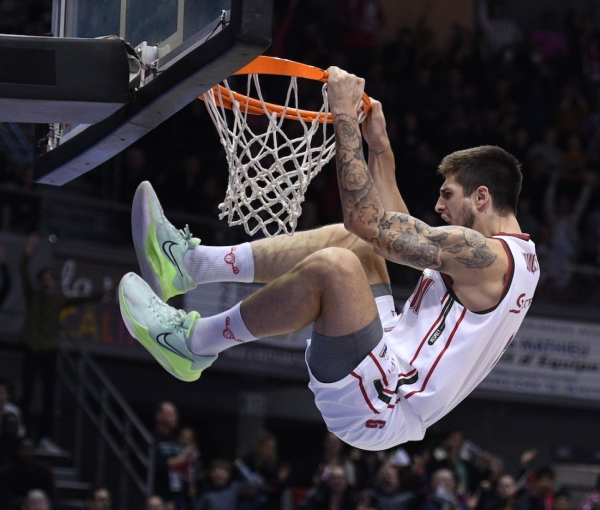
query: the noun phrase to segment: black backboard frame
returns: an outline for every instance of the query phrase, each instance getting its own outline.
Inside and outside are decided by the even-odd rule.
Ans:
[[[34,178],[36,182],[55,185],[62,185],[91,170],[124,150],[217,83],[228,77],[263,53],[271,44],[273,0],[232,0],[231,18],[228,24],[201,45],[182,57],[165,71],[157,74],[153,80],[135,92],[130,102],[105,119],[88,127],[54,149],[41,155],[36,161],[34,167]]]

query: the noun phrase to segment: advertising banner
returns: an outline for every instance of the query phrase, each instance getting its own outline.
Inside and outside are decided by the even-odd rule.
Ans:
[[[549,397],[560,400],[571,399],[600,400],[600,325],[573,321],[551,319],[528,316],[525,320],[514,340],[496,366],[480,386],[481,390],[503,393],[520,394],[532,397]]]

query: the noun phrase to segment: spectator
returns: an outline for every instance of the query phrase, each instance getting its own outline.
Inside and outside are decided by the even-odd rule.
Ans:
[[[237,510],[240,499],[242,495],[247,489],[255,487],[261,484],[262,480],[258,477],[253,478],[248,476],[248,472],[244,470],[240,471],[244,480],[232,480],[232,466],[230,462],[222,459],[216,459],[212,461],[209,472],[208,486],[200,495],[196,503],[195,510]]]
[[[321,454],[308,460],[300,469],[295,484],[299,486],[307,487],[311,487],[318,484],[318,481],[323,472],[324,468],[328,465],[340,465],[344,467],[347,476],[348,482],[351,486],[355,485],[356,476],[354,466],[348,458],[345,451],[345,444],[338,437],[327,431],[323,444],[323,450]]]
[[[600,474],[596,478],[595,489],[594,491],[586,493],[583,498],[579,506],[579,510],[600,510]]]
[[[463,494],[475,489],[476,487],[474,472],[474,467],[471,462],[461,458],[460,454],[463,441],[463,432],[457,429],[451,429],[443,434],[438,447],[433,450],[432,456],[427,467],[427,471],[430,479],[434,473],[443,468],[448,469],[453,472],[456,478],[458,491]]]
[[[165,510],[165,505],[163,500],[160,496],[156,495],[151,495],[151,496],[147,498],[145,508],[145,510]]]
[[[49,499],[47,495],[41,490],[34,489],[28,492],[23,503],[21,507],[22,510],[51,510],[51,504]]]
[[[531,161],[538,157],[542,158],[549,173],[557,171],[562,171],[564,160],[563,151],[558,147],[557,138],[558,138],[556,130],[552,127],[548,127],[544,133],[543,140],[533,145],[527,153],[527,160]]]
[[[559,290],[563,290],[568,286],[573,270],[567,265],[576,261],[579,249],[579,236],[578,231],[581,218],[586,208],[595,184],[595,178],[594,174],[589,174],[586,181],[581,187],[578,197],[574,204],[567,196],[556,197],[559,179],[559,173],[553,173],[545,195],[545,204],[546,220],[552,231],[552,237],[549,258],[553,263],[546,269],[544,278],[550,280],[550,284]]]
[[[480,0],[479,9],[479,21],[487,46],[493,55],[498,55],[503,54],[504,58],[509,61],[513,59],[517,48],[522,39],[522,34],[521,30],[515,21],[505,16],[503,6],[500,0]]]
[[[443,468],[433,472],[431,480],[431,489],[428,498],[421,510],[468,510],[468,506],[463,500],[459,498],[457,491],[457,480],[454,472],[449,469]]]
[[[552,507],[552,510],[572,510],[571,498],[569,494],[564,488],[554,494],[554,499]]]
[[[36,489],[41,489],[52,499],[55,494],[54,482],[51,470],[46,466],[35,460],[34,447],[33,440],[26,438],[21,440],[17,458],[12,462],[8,463],[0,473],[0,508],[4,508],[12,510],[22,504],[29,491]]]
[[[399,470],[389,461],[382,464],[377,473],[375,481],[374,487],[365,491],[361,495],[361,507],[365,505],[367,508],[379,510],[409,510],[414,508],[415,500],[415,494],[411,492],[406,491],[401,487]]]
[[[529,41],[532,52],[532,58],[534,62],[555,62],[567,56],[568,50],[567,38],[557,30],[556,16],[554,12],[547,11],[542,14],[540,18],[540,28],[532,32]]]
[[[580,134],[583,123],[588,113],[588,104],[581,90],[576,86],[572,84],[568,84],[563,89],[562,98],[556,106],[554,116],[554,124],[559,134],[563,135]]]
[[[534,476],[534,481],[532,486],[524,501],[525,505],[524,510],[552,510],[554,502],[554,495],[553,491],[554,487],[554,471],[548,467],[542,467],[537,470]]]
[[[170,466],[169,461],[174,462],[182,452],[182,447],[177,435],[177,431],[179,419],[177,408],[172,402],[162,401],[155,407],[155,426],[154,435],[156,451],[155,456],[155,478],[154,493],[162,498],[165,504],[174,503],[176,510],[187,510],[186,499],[184,491],[182,473]]]
[[[483,510],[524,510],[524,506],[522,501],[517,500],[517,486],[514,477],[508,474],[504,474],[499,478],[492,495],[486,501]]]
[[[18,433],[19,437],[24,437],[26,433],[23,417],[20,408],[13,403],[9,401],[11,396],[8,382],[6,379],[0,378],[0,419],[2,419],[4,415],[8,413],[12,414],[16,417],[18,426]]]
[[[344,469],[340,466],[333,465],[325,468],[321,477],[320,483],[309,492],[306,501],[299,507],[303,510],[355,510],[357,506],[357,499],[352,489],[349,487]]]
[[[42,269],[37,273],[38,289],[31,281],[29,273],[31,256],[40,239],[38,234],[30,234],[21,263],[21,275],[26,304],[26,313],[21,338],[24,354],[22,369],[22,409],[31,424],[32,419],[30,410],[34,382],[37,375],[41,376],[43,392],[42,399],[43,407],[37,436],[41,437],[40,447],[56,448],[49,439],[52,422],[56,373],[56,362],[59,345],[60,314],[62,310],[70,306],[99,301],[107,291],[96,292],[86,297],[67,297],[61,293],[55,293],[57,282],[54,272],[49,268]]]
[[[254,495],[255,507],[268,510],[278,510],[281,506],[281,493],[286,484],[289,477],[291,468],[288,463],[280,463],[277,451],[277,440],[275,436],[269,432],[263,430],[258,434],[251,452],[243,458],[243,463],[248,469],[262,478],[263,484],[257,490],[258,494]]]
[[[200,458],[200,452],[197,446],[196,435],[193,429],[189,428],[183,428],[179,433],[180,453],[174,457],[167,458],[167,464],[171,470],[181,477],[183,484],[183,490],[184,494],[187,499],[186,504],[188,508],[192,508],[197,494],[197,481],[202,472],[202,468]]]
[[[103,487],[96,487],[89,490],[88,495],[85,500],[86,510],[111,510],[112,506],[112,500],[110,492],[107,488]]]
[[[383,452],[365,451],[355,449],[352,453],[353,462],[356,474],[356,483],[355,490],[362,491],[373,486],[378,472],[382,464]]]

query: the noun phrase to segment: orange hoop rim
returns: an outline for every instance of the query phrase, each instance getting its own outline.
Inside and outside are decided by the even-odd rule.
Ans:
[[[217,105],[228,109],[232,109],[234,101],[239,103],[240,109],[254,115],[265,115],[265,108],[269,113],[292,120],[301,120],[311,123],[316,119],[321,123],[333,123],[333,116],[330,112],[326,115],[318,112],[287,107],[272,103],[264,102],[264,106],[260,100],[232,91],[220,84],[212,87]],[[296,77],[318,81],[325,83],[328,81],[328,72],[313,66],[293,61],[274,57],[260,56],[233,74],[235,75],[262,74]],[[362,103],[362,112],[367,113],[371,108],[371,101],[367,94],[363,92]],[[204,95],[198,97],[204,101]]]

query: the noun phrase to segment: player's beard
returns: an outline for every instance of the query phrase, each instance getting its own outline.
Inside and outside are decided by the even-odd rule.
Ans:
[[[460,225],[467,228],[472,229],[474,225],[475,219],[475,215],[469,206],[470,205],[465,204],[462,212],[462,216]]]

